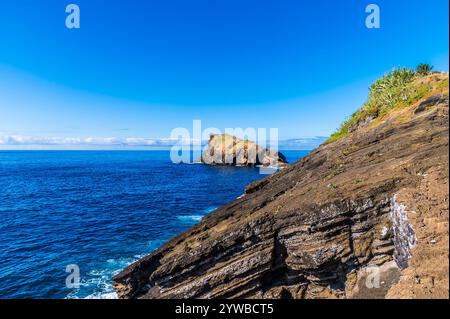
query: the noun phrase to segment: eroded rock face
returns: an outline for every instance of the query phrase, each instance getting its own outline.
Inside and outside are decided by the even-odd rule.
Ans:
[[[244,196],[208,215],[196,226],[172,239],[155,252],[130,266],[114,278],[114,284],[120,298],[386,298],[426,296],[448,297],[448,99],[442,99],[447,102],[417,110],[423,100],[411,107],[392,112],[382,119],[362,127],[345,138],[322,146],[298,162],[269,177],[249,185]]]
[[[267,167],[284,167],[288,164],[285,156],[281,153],[270,149],[264,148],[251,141],[243,140],[231,135],[223,134],[221,135],[211,135],[207,148],[202,155],[202,162],[207,164],[218,165],[252,166],[261,165]]]

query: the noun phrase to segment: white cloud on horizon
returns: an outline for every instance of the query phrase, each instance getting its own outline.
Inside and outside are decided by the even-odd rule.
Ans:
[[[88,137],[84,138],[74,137],[35,137],[20,135],[0,135],[0,145],[43,145],[41,146],[50,145],[83,145],[106,146],[118,146],[122,145],[133,146],[146,146],[169,145],[175,144],[176,140],[166,139],[136,138],[98,137]]]
[[[79,137],[37,137],[22,135],[0,135],[0,147],[5,150],[8,146],[17,149],[21,147],[26,148],[48,148],[62,147],[67,150],[73,147],[77,149],[84,147],[92,148],[99,147],[103,148],[108,147],[116,148],[127,147],[152,147],[159,148],[170,147],[181,142],[180,140],[168,138],[144,138],[140,137],[128,138],[106,137],[87,137],[83,138]],[[327,137],[316,136],[312,137],[305,137],[293,139],[281,140],[278,143],[280,149],[312,149],[317,147],[325,141]],[[181,140],[185,144],[189,144],[193,142],[192,140]],[[202,144],[207,143],[204,140]]]

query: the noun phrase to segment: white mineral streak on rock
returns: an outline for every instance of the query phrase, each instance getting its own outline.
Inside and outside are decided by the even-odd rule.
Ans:
[[[408,266],[408,261],[411,257],[411,249],[415,246],[416,242],[416,238],[415,233],[411,225],[408,220],[407,215],[406,207],[402,204],[397,202],[397,197],[395,194],[391,199],[391,209],[390,214],[392,222],[392,227],[394,238],[395,251],[394,256],[395,260],[400,268],[403,269]]]

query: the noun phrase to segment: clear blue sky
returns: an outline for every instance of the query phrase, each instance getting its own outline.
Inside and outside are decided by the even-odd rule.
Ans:
[[[114,0],[39,0],[3,1],[0,8],[0,135],[19,135],[50,138],[55,137],[167,137],[175,126],[190,127],[193,119],[202,119],[204,126],[225,127],[278,127],[281,138],[328,135],[366,99],[368,84],[394,66],[414,66],[421,62],[431,63],[438,69],[448,71],[448,0],[367,0],[266,1],[262,0]],[[81,30],[70,30],[65,27],[65,6],[71,2],[78,4],[81,10]],[[381,7],[381,29],[371,31],[365,27],[365,6],[374,2]]]

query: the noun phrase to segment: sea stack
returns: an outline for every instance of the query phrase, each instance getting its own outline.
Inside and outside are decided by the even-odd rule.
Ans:
[[[260,165],[266,167],[284,167],[288,164],[284,155],[277,151],[263,147],[251,141],[243,140],[228,134],[221,134],[219,135],[211,135],[208,144],[207,149],[203,152],[201,160],[204,164],[217,165],[252,166]]]

